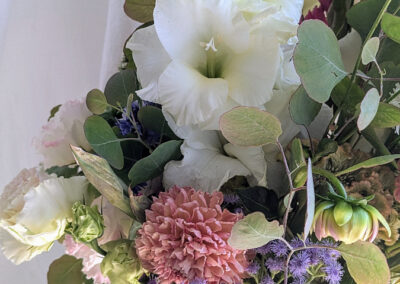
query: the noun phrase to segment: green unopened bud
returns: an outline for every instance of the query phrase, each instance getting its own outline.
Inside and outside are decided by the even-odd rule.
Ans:
[[[92,207],[92,208],[77,201],[72,207],[73,217],[72,221],[67,227],[66,231],[72,235],[76,241],[81,242],[88,243],[98,238],[103,234],[104,228],[104,223],[102,215],[99,212],[97,206]]]
[[[104,248],[108,251],[101,264],[101,270],[103,275],[108,277],[113,284],[126,284],[139,283],[138,279],[141,277],[144,271],[136,254],[135,249],[132,242],[127,240],[117,240],[105,244]]]

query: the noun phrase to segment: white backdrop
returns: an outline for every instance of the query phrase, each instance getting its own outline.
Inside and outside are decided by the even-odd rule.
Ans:
[[[50,108],[67,100],[85,96],[88,91],[94,88],[103,89],[107,80],[118,68],[122,53],[122,46],[125,40],[137,25],[123,14],[123,0],[70,0],[66,1],[54,0],[0,0],[0,166],[0,191],[22,168],[36,166],[40,161],[40,157],[31,146],[32,138],[38,134],[42,125],[47,121]],[[55,245],[52,250],[37,257],[30,262],[15,267],[0,254],[0,283],[15,284],[46,284],[46,275],[49,264],[63,253],[61,245]]]

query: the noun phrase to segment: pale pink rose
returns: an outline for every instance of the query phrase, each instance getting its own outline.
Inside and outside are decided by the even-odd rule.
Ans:
[[[53,166],[62,166],[74,163],[74,159],[69,145],[79,146],[89,151],[91,147],[85,136],[83,126],[86,119],[91,115],[90,111],[86,108],[85,100],[81,99],[82,100],[75,100],[64,103],[54,117],[43,126],[40,136],[33,139],[33,144],[38,152],[43,155],[43,162],[46,169]]]
[[[145,269],[158,275],[160,283],[165,284],[175,283],[180,284],[186,284],[196,279],[204,279],[208,284],[227,283],[242,283],[242,279],[246,276],[245,272],[248,262],[245,255],[246,251],[233,249],[227,242],[234,224],[242,218],[242,214],[234,214],[221,208],[223,197],[222,192],[215,192],[211,194],[189,188],[181,188],[175,186],[167,192],[160,193],[159,197],[155,198],[150,210],[146,211],[146,221],[143,225],[136,240],[137,253]]]

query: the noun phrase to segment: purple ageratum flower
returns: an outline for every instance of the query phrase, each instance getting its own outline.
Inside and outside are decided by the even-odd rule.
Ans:
[[[268,245],[267,243],[266,245],[259,247],[255,249],[257,253],[264,255],[270,253],[271,251],[269,246]]]
[[[224,197],[224,202],[228,204],[236,205],[239,201],[240,200],[238,196],[235,194],[225,194]]]
[[[154,279],[150,279],[147,283],[148,284],[157,284],[157,280],[153,278]]]
[[[251,274],[257,274],[260,268],[260,264],[257,262],[252,262],[246,269],[247,272]]]
[[[294,277],[298,277],[298,278],[302,277],[307,273],[307,269],[310,265],[310,258],[309,254],[304,251],[300,251],[292,257],[289,263],[289,270],[292,274]]]
[[[286,259],[284,258],[273,257],[271,258],[267,258],[265,262],[265,266],[272,272],[276,272],[283,271],[286,263]]]
[[[294,238],[290,241],[290,245],[294,248],[299,248],[304,247],[304,243],[303,240],[299,239],[301,238],[296,237]],[[307,241],[306,242],[307,244]]]
[[[132,132],[134,127],[133,126],[131,122],[128,119],[124,113],[122,118],[117,120],[116,124],[120,130],[122,135],[124,136],[128,135]]]
[[[279,240],[275,240],[273,241],[272,241],[267,244],[269,247],[270,251],[276,255],[277,257],[286,256],[288,252],[288,248],[286,244],[283,242]]]
[[[260,284],[275,284],[275,283],[272,278],[268,275],[266,276],[261,280]]]
[[[337,261],[335,260],[333,260],[328,263],[325,263],[325,266],[321,269],[325,272],[326,276],[323,278],[330,284],[339,284],[341,280],[344,273],[342,265]]]
[[[304,277],[295,277],[291,283],[292,284],[303,284],[307,283],[308,278],[307,280],[307,278],[303,276]]]

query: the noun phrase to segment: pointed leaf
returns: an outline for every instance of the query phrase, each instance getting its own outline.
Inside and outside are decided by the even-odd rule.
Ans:
[[[309,126],[318,114],[320,111],[322,104],[315,101],[310,98],[307,94],[303,86],[300,86],[292,96],[289,106],[290,114],[292,119],[296,124],[301,125]]]
[[[230,238],[228,240],[228,244],[233,248],[242,250],[251,249],[255,248],[260,247],[275,239],[278,239],[282,237],[284,232],[283,226],[279,225],[279,222],[277,221],[268,222],[265,217],[261,212],[256,212],[246,216],[235,224],[232,230]]]
[[[372,37],[366,42],[363,48],[361,56],[363,65],[366,65],[376,60],[376,56],[379,49],[380,41],[379,42],[379,37]]]
[[[371,127],[378,128],[388,128],[395,127],[399,125],[400,125],[400,108],[397,107],[393,105],[385,103],[380,103],[376,114],[373,120],[370,125]]]
[[[310,157],[308,160],[307,181],[307,207],[306,218],[304,228],[304,237],[303,235],[304,241],[305,241],[311,229],[313,221],[315,210],[315,198],[314,185],[312,171],[312,163]]]
[[[400,154],[395,154],[391,155],[388,155],[376,157],[367,160],[363,162],[357,164],[351,167],[337,173],[334,175],[338,176],[352,172],[356,171],[362,168],[370,168],[381,165],[384,165],[393,161],[397,159],[400,159]]]
[[[385,13],[382,19],[381,25],[382,29],[389,38],[396,42],[400,44],[400,17],[393,15],[389,13]]]
[[[361,110],[360,114],[358,118],[357,125],[360,131],[364,130],[373,120],[377,112],[379,105],[380,97],[377,89],[373,88],[368,91],[360,105],[360,110]]]

